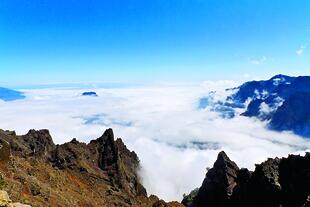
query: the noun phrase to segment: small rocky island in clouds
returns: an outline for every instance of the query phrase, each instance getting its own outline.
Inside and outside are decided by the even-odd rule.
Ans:
[[[98,96],[96,92],[92,91],[85,91],[87,92],[83,92],[82,95],[82,96],[86,96],[97,97]]]

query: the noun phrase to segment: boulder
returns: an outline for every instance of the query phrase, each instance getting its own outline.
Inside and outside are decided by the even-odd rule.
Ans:
[[[22,204],[18,202],[17,203],[13,203],[10,198],[7,192],[6,191],[2,191],[1,189],[0,194],[0,207],[31,207],[30,205]]]

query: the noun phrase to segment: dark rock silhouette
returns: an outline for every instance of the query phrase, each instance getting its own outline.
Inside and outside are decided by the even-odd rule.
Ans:
[[[96,92],[90,91],[88,92],[84,92],[83,91],[82,96],[90,96],[97,97],[98,96]]]
[[[234,188],[237,184],[236,181],[237,177],[237,173],[239,169],[237,165],[228,158],[224,151],[220,152],[216,161],[214,164],[213,168],[208,171],[204,180],[202,186],[199,190],[197,195],[193,202],[194,206],[201,206],[206,203],[211,206],[225,206],[228,204]]]
[[[310,136],[310,93],[299,92],[292,95],[286,100],[284,102],[276,111],[273,116],[269,124],[270,128],[280,131],[289,130],[293,130],[297,134],[304,136]]]
[[[269,80],[263,81],[256,81],[248,82],[239,87],[238,92],[231,97],[232,100],[243,103],[250,98],[252,99],[248,106],[246,111],[241,115],[252,117],[256,117],[262,120],[270,120],[269,128],[274,130],[281,131],[290,130],[299,135],[307,137],[310,137],[310,112],[309,108],[310,98],[310,76],[291,77],[283,75],[277,75]],[[268,113],[261,111],[261,104],[265,104],[269,109]],[[283,105],[281,102],[282,99]]]
[[[278,158],[270,159],[256,166],[255,171],[251,172],[246,169],[239,169],[234,162],[230,161],[224,152],[220,152],[213,168],[208,171],[205,179],[196,196],[194,196],[192,203],[185,199],[181,202],[186,206],[191,207],[263,207],[309,207],[310,189],[310,152],[304,156],[296,155],[291,155],[287,158]]]

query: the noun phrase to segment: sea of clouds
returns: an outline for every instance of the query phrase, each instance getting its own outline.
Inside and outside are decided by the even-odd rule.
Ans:
[[[121,137],[129,149],[136,151],[141,161],[140,176],[149,194],[155,194],[167,200],[181,200],[183,193],[187,193],[201,185],[206,172],[206,168],[212,166],[219,151],[224,150],[239,166],[254,169],[254,164],[264,161],[267,157],[286,156],[291,153],[300,154],[310,150],[310,141],[287,132],[282,133],[271,131],[265,128],[266,123],[250,118],[240,116],[230,119],[225,119],[217,113],[209,109],[198,109],[199,99],[214,90],[221,91],[214,97],[220,100],[225,98],[228,92],[223,89],[239,85],[232,81],[217,81],[198,84],[161,85],[153,86],[117,88],[94,88],[88,89],[97,92],[98,97],[81,96],[81,93],[89,90],[74,88],[52,88],[24,90],[27,99],[10,102],[0,101],[0,128],[14,130],[19,134],[24,134],[30,129],[40,129],[45,128],[49,129],[56,143],[63,143],[69,141],[73,138],[77,138],[81,141],[87,142],[102,135],[106,128],[113,128],[116,137]]]

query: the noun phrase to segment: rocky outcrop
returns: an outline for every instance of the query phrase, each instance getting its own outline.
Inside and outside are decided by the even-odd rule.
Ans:
[[[11,153],[10,154],[11,149],[10,148],[10,144],[5,140],[0,138],[0,161],[8,161]]]
[[[114,139],[113,129],[107,129],[103,135],[87,144],[74,139],[69,142],[59,145],[54,144],[48,130],[31,130],[25,135],[19,136],[13,131],[6,131],[0,130],[0,188],[8,192],[12,200],[37,206],[70,206],[93,207],[97,206],[108,207],[118,206],[123,207],[179,207],[184,206],[177,202],[166,202],[154,196],[148,197],[145,189],[140,182],[138,172],[140,167],[138,155],[128,149],[121,139]],[[238,167],[235,162],[231,161],[225,152],[220,152],[214,165],[207,173],[201,187],[183,198],[182,203],[188,207],[310,207],[310,152],[304,156],[296,155],[290,155],[286,158],[280,158],[269,159],[262,163],[257,165],[254,172]],[[19,203],[14,203],[6,197],[6,203],[1,206],[24,206]],[[0,197],[0,207],[2,201]]]
[[[188,201],[186,196],[182,203],[189,207],[263,207],[309,207],[310,189],[310,152],[304,156],[296,155],[291,155],[287,158],[277,158],[268,160],[256,166],[255,171],[251,172],[246,169],[239,169],[234,162],[229,159],[223,151],[218,156],[213,168],[208,171],[202,185],[199,190],[197,195],[192,198],[192,202]]]
[[[19,136],[18,137],[14,131],[5,131],[1,130],[0,133],[0,138],[5,141],[9,143],[11,150],[14,155],[16,155],[24,157],[34,156],[39,157],[48,158],[52,152],[55,148],[55,144],[54,144],[51,136],[48,130],[45,129],[36,131],[37,130],[32,129],[25,135]]]
[[[166,203],[165,201],[161,200],[160,200],[156,202],[151,206],[154,207],[184,207],[183,205],[177,202],[172,202]]]
[[[118,167],[119,165],[118,172],[119,177],[118,177],[120,185],[124,187],[126,191],[131,193],[132,194],[142,196],[146,196],[147,194],[146,189],[141,185],[139,177],[137,173],[140,167],[139,163],[139,159],[136,153],[133,151],[128,150],[128,149],[121,139],[116,139],[115,144],[116,150],[118,154],[118,160],[117,158],[118,163],[117,165]]]
[[[276,158],[274,159],[269,159],[261,164],[256,166],[256,168],[248,182],[247,191],[245,196],[249,201],[246,203],[254,203],[253,206],[258,206],[256,205],[265,206],[278,206],[281,201],[280,194],[281,196],[281,185],[279,182],[279,169],[280,159]],[[256,195],[260,194],[264,199],[263,199],[259,196]]]
[[[118,161],[118,153],[116,147],[115,148],[114,135],[112,129],[109,129],[105,131],[105,132],[101,137],[96,140],[91,141],[89,145],[90,149],[92,152],[92,154],[96,155],[98,167],[104,171],[110,176],[112,177],[116,177],[119,170]]]
[[[87,173],[93,172],[100,169],[103,174],[102,176],[109,180],[112,186],[123,190],[131,196],[148,196],[145,189],[141,184],[137,172],[139,165],[139,159],[135,152],[129,151],[122,141],[121,139],[114,140],[114,135],[112,129],[107,129],[102,136],[95,140],[92,140],[89,144],[81,143],[74,139],[71,142],[56,146],[56,148],[51,159],[51,162],[60,169],[69,169]]]
[[[0,130],[0,139],[3,143],[7,143],[7,148],[1,149],[10,149],[9,157],[6,150],[0,150],[0,158],[4,157],[7,161],[0,164],[0,173],[3,175],[0,183],[4,190],[6,190],[13,199],[22,202],[33,204],[33,206],[94,206],[110,207],[114,206],[127,207],[131,206],[150,207],[159,202],[169,207],[177,206],[166,203],[155,196],[148,197],[145,189],[141,183],[137,172],[140,168],[138,156],[135,152],[128,150],[126,146],[121,139],[114,139],[114,135],[112,129],[107,129],[102,136],[97,139],[93,140],[88,144],[80,142],[76,139],[73,139],[69,142],[59,145],[54,144],[48,130],[30,130],[26,135],[18,136],[14,131],[6,131]]]
[[[37,131],[33,129],[32,129],[25,135],[21,136],[25,144],[30,150],[29,154],[27,155],[40,155],[49,156],[51,152],[55,149],[55,144],[54,144],[51,136],[48,130],[45,130],[47,129]]]
[[[100,138],[91,141],[89,144],[81,143],[74,139],[71,142],[56,146],[56,148],[51,159],[52,164],[60,169],[67,169],[76,170],[82,172],[92,172],[100,169],[106,178],[116,187],[121,188],[131,195],[135,196],[140,195],[146,196],[146,190],[140,183],[137,172],[139,165],[139,159],[135,152],[129,151],[121,139],[114,140],[114,135],[112,129],[107,129]]]
[[[18,202],[17,203],[13,203],[8,194],[6,191],[0,191],[0,206],[3,207],[31,207],[30,205],[22,204]]]
[[[222,207],[227,206],[230,201],[231,197],[233,193],[233,190],[237,184],[236,179],[237,181],[237,174],[239,170],[238,166],[228,158],[228,156],[223,151],[218,154],[216,162],[214,164],[213,168],[208,171],[202,185],[199,190],[197,195],[193,201],[193,206],[204,206],[206,203],[210,206],[217,206]]]

